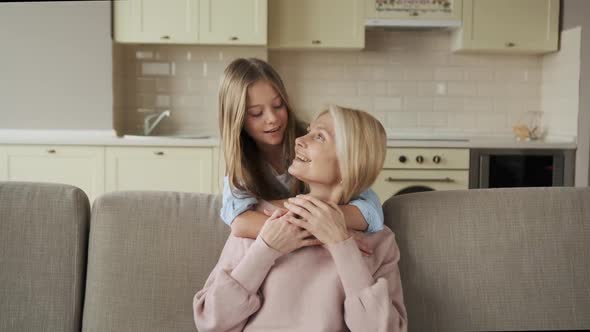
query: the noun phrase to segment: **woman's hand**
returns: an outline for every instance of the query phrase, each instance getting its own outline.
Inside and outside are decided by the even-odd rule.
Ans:
[[[291,223],[307,230],[320,241],[325,244],[334,244],[348,239],[350,236],[348,232],[343,214],[336,203],[329,202],[325,202],[308,195],[299,195],[290,199],[285,203],[285,207],[294,215],[287,216],[287,220]],[[299,215],[302,219],[297,218],[295,215]]]
[[[265,223],[261,230],[260,235],[266,244],[272,248],[284,254],[286,254],[300,248],[315,245],[319,245],[322,243],[311,236],[310,232],[287,221],[288,218],[294,217],[291,213],[283,210],[275,210],[269,219]]]

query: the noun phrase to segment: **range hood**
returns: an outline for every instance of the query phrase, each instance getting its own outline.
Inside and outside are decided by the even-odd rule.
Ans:
[[[404,19],[382,18],[367,18],[365,21],[365,26],[368,27],[406,28],[457,28],[462,26],[461,20],[457,19],[418,19],[420,20],[412,19]]]

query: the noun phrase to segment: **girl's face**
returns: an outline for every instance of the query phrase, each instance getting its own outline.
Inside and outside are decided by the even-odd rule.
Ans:
[[[308,184],[320,184],[330,186],[337,185],[341,180],[334,136],[334,126],[332,116],[328,113],[324,113],[311,123],[307,134],[296,139],[295,151],[296,155],[288,171],[291,175]]]
[[[288,113],[281,97],[269,82],[260,80],[250,85],[247,90],[247,99],[246,114],[244,128],[247,134],[260,146],[276,146],[282,143],[288,120]]]

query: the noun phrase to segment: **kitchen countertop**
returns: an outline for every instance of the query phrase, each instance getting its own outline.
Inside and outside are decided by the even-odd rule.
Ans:
[[[219,145],[219,139],[215,137],[199,138],[192,138],[168,136],[131,136],[117,137],[113,131],[107,130],[30,130],[0,129],[0,144],[47,145],[89,145],[112,146],[166,146],[189,147],[211,147]],[[544,140],[532,141],[518,141],[510,136],[468,136],[464,135],[408,134],[399,133],[395,135],[388,135],[388,147],[444,148],[483,148],[506,149],[576,149],[576,142],[574,138],[560,137],[549,137]]]

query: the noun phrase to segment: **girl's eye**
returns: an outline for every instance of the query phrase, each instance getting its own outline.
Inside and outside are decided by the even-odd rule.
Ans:
[[[281,101],[279,104],[273,105],[273,108],[278,109],[282,109],[284,107],[284,103]]]
[[[262,112],[252,112],[248,114],[253,117],[258,117],[262,115]]]

